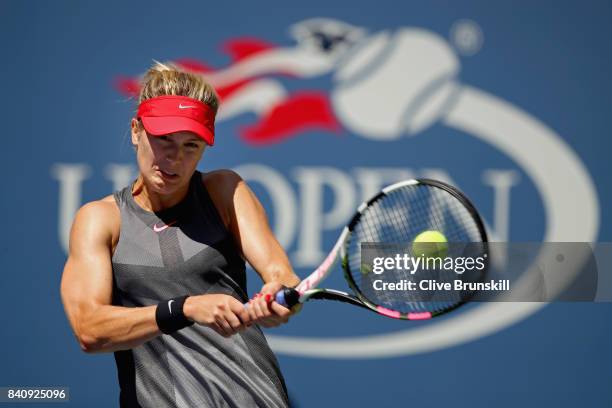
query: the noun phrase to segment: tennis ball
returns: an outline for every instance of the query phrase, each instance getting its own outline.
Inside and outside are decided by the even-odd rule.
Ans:
[[[442,258],[446,257],[448,250],[447,238],[439,231],[428,230],[420,233],[415,238],[412,246],[413,256],[420,257],[422,256],[426,258]]]

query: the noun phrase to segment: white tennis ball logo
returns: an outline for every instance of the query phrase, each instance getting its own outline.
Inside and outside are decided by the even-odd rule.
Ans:
[[[339,84],[332,92],[332,103],[338,116],[346,127],[355,133],[371,139],[386,140],[398,139],[402,134],[416,134],[433,123],[446,113],[444,108],[452,101],[452,96],[457,88],[455,79],[459,71],[459,62],[453,51],[442,38],[426,30],[411,28],[399,30],[393,33],[386,31],[368,38],[358,45],[340,63],[334,79]]]

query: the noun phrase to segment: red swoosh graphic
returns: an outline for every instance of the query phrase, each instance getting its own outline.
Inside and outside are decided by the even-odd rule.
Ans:
[[[272,108],[268,114],[258,123],[241,129],[241,135],[248,143],[262,145],[272,144],[296,135],[302,131],[319,129],[339,133],[342,129],[333,112],[326,94],[321,92],[300,92],[291,96],[280,104]]]
[[[235,62],[245,59],[261,52],[276,48],[276,45],[266,41],[253,37],[241,37],[227,40],[222,46],[223,51],[231,56],[232,60]]]

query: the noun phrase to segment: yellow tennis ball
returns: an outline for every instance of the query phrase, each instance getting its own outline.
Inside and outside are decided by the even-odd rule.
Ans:
[[[415,238],[412,246],[413,256],[417,257],[434,258],[442,258],[446,257],[448,250],[447,238],[439,231],[428,230],[420,233]]]

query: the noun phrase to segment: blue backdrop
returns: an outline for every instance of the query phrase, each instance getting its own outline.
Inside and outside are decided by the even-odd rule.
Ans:
[[[336,2],[313,0],[304,3],[276,2],[32,2],[4,1],[0,6],[3,140],[2,161],[4,232],[0,237],[2,266],[0,386],[68,386],[73,406],[105,407],[118,405],[118,387],[112,354],[88,355],[81,352],[64,315],[58,288],[65,259],[65,236],[74,210],[83,203],[105,196],[132,178],[134,157],[128,138],[129,121],[136,107],[126,87],[156,60],[178,62],[216,78],[224,103],[217,126],[218,145],[206,151],[199,169],[235,168],[251,185],[267,208],[272,224],[300,275],[305,276],[330,248],[351,211],[373,189],[401,177],[428,176],[450,180],[471,196],[496,240],[611,241],[612,221],[606,210],[612,196],[609,127],[612,93],[610,45],[612,8],[606,1],[478,2]],[[612,352],[609,346],[611,304],[476,305],[429,323],[396,322],[340,305],[311,305],[283,328],[268,331],[296,406],[508,406],[612,406]],[[286,124],[276,112],[292,112],[295,121]],[[255,274],[249,274],[251,292],[260,286]],[[315,38],[331,40],[329,48]],[[328,284],[342,286],[341,277]],[[249,72],[236,74],[236,66]]]

